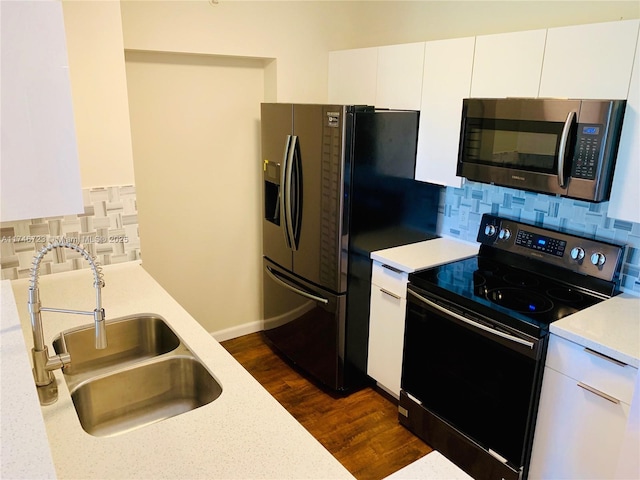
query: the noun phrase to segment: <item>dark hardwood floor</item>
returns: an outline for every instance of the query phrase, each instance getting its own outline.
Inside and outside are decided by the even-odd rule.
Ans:
[[[429,453],[432,449],[398,423],[396,403],[373,388],[366,388],[345,397],[333,395],[308,380],[272,351],[264,342],[259,332],[220,343],[241,364],[321,443],[359,480],[377,480],[383,478]]]

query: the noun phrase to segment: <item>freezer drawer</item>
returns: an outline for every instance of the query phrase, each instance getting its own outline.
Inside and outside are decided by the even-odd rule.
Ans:
[[[336,295],[309,283],[264,257],[263,264],[264,298],[264,335],[268,343],[293,363],[308,373],[321,383],[335,390],[341,390],[345,387],[344,360],[346,294]]]

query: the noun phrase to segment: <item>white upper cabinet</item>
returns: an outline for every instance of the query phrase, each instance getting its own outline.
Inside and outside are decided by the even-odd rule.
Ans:
[[[1,194],[0,221],[7,221],[82,213],[83,207],[80,176],[67,56],[62,6],[58,0],[31,2],[1,2],[1,33],[2,55],[1,109],[2,125],[0,190]]]
[[[349,104],[375,105],[376,99],[378,60],[378,47],[369,48],[335,51],[329,53],[328,102],[334,104]]]
[[[421,101],[424,43],[415,43],[329,52],[329,92],[328,99],[330,103],[345,104],[366,104],[382,108],[419,110]]]
[[[537,97],[539,88],[545,44],[546,29],[510,33],[479,36],[476,39],[471,90],[471,97],[480,98],[526,97]]]
[[[625,99],[628,93],[638,31],[639,21],[635,20],[620,21],[548,29],[539,97],[618,99]]]
[[[456,171],[463,98],[469,97],[471,84],[475,37],[461,38],[426,42],[425,47],[422,96],[415,179],[444,186],[461,187],[462,179],[456,176]]]
[[[419,110],[421,101],[424,52],[424,42],[378,47],[377,84],[375,106],[384,108]]]
[[[608,212],[609,217],[632,222],[640,223],[640,52],[636,55],[632,73],[619,148],[617,158]],[[640,48],[640,33],[637,41]]]

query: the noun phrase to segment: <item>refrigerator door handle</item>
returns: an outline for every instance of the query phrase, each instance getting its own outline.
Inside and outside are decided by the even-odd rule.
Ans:
[[[292,201],[292,179],[295,166],[295,146],[297,142],[297,136],[288,135],[285,149],[283,186],[284,204],[284,228],[285,240],[288,247],[293,250],[297,250],[293,220]]]
[[[291,174],[289,167],[290,162],[289,161],[291,148],[292,136],[287,134],[284,150],[281,174],[282,175],[281,182],[282,201],[280,203],[281,213],[281,217],[283,220],[283,231],[285,242],[288,248],[292,247],[289,224],[291,215],[290,212],[290,190],[289,185]]]
[[[290,284],[280,277],[277,272],[270,267],[266,265],[266,271],[269,276],[275,281],[279,284],[288,289],[296,293],[312,300],[320,302],[324,304],[328,304],[329,300],[325,298],[315,295]]]
[[[290,190],[290,210],[291,214],[290,223],[290,232],[293,250],[297,250],[299,246],[300,233],[301,229],[302,211],[302,164],[298,136],[293,136],[290,148],[291,155],[290,157],[292,172],[289,188]]]

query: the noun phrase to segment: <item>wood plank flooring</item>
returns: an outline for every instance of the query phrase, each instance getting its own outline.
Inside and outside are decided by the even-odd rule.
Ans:
[[[345,397],[333,395],[308,380],[276,354],[264,342],[260,333],[254,333],[221,343],[256,379],[322,444],[359,480],[378,480],[383,478],[429,453],[432,449],[397,422],[397,405],[374,388],[366,388]]]

